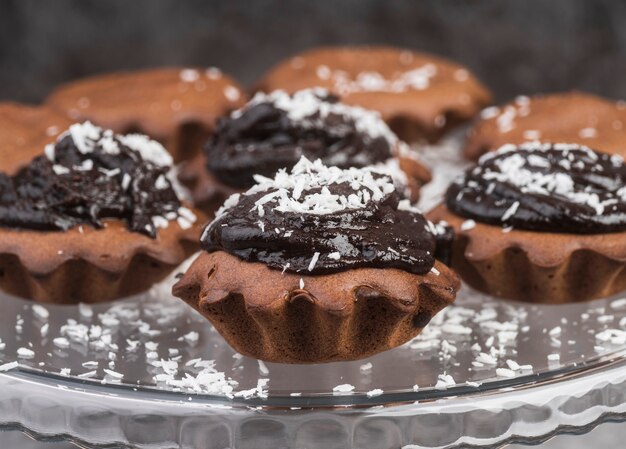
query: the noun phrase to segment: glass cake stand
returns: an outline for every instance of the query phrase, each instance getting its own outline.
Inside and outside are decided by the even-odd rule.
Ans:
[[[443,448],[466,447],[495,448],[510,442],[538,443],[560,432],[586,432],[605,420],[626,420],[626,297],[615,297],[583,303],[556,306],[528,304],[494,299],[464,286],[455,304],[437,315],[421,335],[401,347],[360,361],[310,365],[287,365],[261,362],[236,354],[201,316],[169,293],[173,277],[143,295],[96,306],[45,306],[5,295],[0,296],[0,429],[19,429],[38,439],[68,440],[87,447],[192,448],[220,449],[335,448]],[[434,183],[425,190],[425,202],[434,203],[449,179],[462,167],[455,159],[458,150],[451,144],[436,149],[437,161]]]

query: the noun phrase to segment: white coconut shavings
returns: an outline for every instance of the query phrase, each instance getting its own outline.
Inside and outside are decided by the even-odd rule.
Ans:
[[[538,130],[528,129],[523,132],[523,138],[529,141],[534,141],[539,140],[541,139],[542,133]]]
[[[44,307],[43,306],[38,304],[34,304],[33,306],[32,304],[32,309],[35,316],[40,319],[44,320],[48,319],[49,315],[49,311]]]
[[[595,334],[595,338],[600,342],[607,343],[614,345],[622,345],[626,344],[626,331],[619,329],[606,329],[606,330],[599,332]]]
[[[352,394],[355,390],[355,386],[350,384],[342,384],[335,386],[333,389],[333,394],[336,395]]]
[[[373,368],[373,364],[370,362],[368,362],[359,366],[359,368],[361,372],[370,372],[372,369]]]
[[[598,132],[596,128],[591,127],[587,127],[579,130],[579,137],[584,138],[595,138],[598,136]]]
[[[494,118],[500,114],[500,108],[496,106],[491,106],[484,109],[480,112],[480,118],[484,120],[489,120]]]
[[[621,309],[626,308],[626,298],[620,298],[615,300],[610,303],[610,307],[613,309]]]
[[[195,69],[184,69],[179,72],[179,74],[181,81],[188,83],[192,83],[200,79],[200,75],[201,76],[199,71]]]
[[[561,327],[560,326],[556,326],[549,331],[549,336],[553,337],[557,337],[561,335],[562,331]]]
[[[475,361],[483,365],[494,365],[494,366],[498,364],[498,359],[493,356],[484,352],[481,352],[475,359]]]
[[[382,395],[385,392],[381,389],[378,388],[368,391],[366,394],[367,397],[370,398]]]
[[[395,190],[393,180],[388,176],[374,176],[371,170],[353,168],[345,169],[325,166],[320,159],[312,162],[303,156],[288,174],[284,169],[279,170],[273,179],[256,175],[257,184],[247,191],[244,195],[251,195],[261,192],[270,191],[255,203],[255,209],[251,211],[262,217],[263,207],[272,207],[275,211],[308,214],[324,215],[347,210],[364,209],[372,202],[378,202]],[[351,185],[354,193],[347,195],[332,194],[328,187],[337,184],[345,183]],[[239,195],[231,196],[218,212],[218,216],[223,214],[238,203]],[[309,193],[312,189],[319,189],[319,192]]]
[[[526,96],[518,96],[513,103],[500,108],[494,106],[483,109],[480,114],[480,118],[484,120],[494,120],[499,133],[504,134],[508,133],[517,127],[516,120],[517,117],[524,117],[530,114],[530,98]]]
[[[515,377],[516,373],[512,370],[507,368],[497,368],[496,370],[496,374],[498,377],[511,378]]]
[[[333,88],[341,95],[347,95],[360,92],[380,92],[401,93],[410,90],[424,90],[430,87],[431,79],[437,75],[437,66],[432,63],[427,63],[422,66],[403,72],[396,73],[390,78],[385,77],[381,73],[374,71],[365,71],[359,72],[354,78],[342,70],[332,70],[328,67],[324,65],[318,66],[316,72],[319,79],[326,80],[330,80],[333,84]],[[462,72],[454,77],[457,81],[461,82],[467,79]]]
[[[269,379],[259,379],[257,382],[257,386],[254,388],[246,390],[242,390],[235,393],[234,397],[249,399],[255,396],[260,397],[258,398],[264,399],[268,397],[267,388],[268,383],[269,385]]]
[[[184,337],[180,337],[185,340],[188,344],[193,344],[197,343],[199,339],[199,335],[198,332],[192,331],[182,336]]]
[[[239,89],[235,86],[229,85],[224,88],[223,92],[226,99],[232,102],[238,101],[241,97],[241,93]]]
[[[373,139],[380,137],[384,138],[392,149],[398,141],[396,136],[381,118],[378,112],[367,110],[360,107],[347,105],[339,102],[335,103],[323,101],[330,94],[327,90],[320,88],[300,90],[292,95],[279,89],[268,94],[260,92],[255,95],[249,103],[241,109],[232,112],[233,119],[239,117],[249,108],[262,103],[268,103],[287,113],[287,118],[305,129],[323,129],[331,134],[340,137],[349,132],[349,128],[345,126],[328,126],[327,121],[328,116],[342,116],[347,120],[353,122],[355,127],[358,132]]]
[[[509,369],[513,371],[517,371],[521,369],[521,367],[516,361],[509,359],[505,361]]]
[[[418,207],[414,205],[408,199],[404,199],[399,201],[397,209],[403,211],[405,211],[417,214],[421,214],[423,212]]]
[[[460,227],[461,231],[468,231],[476,227],[476,223],[474,220],[470,219],[468,219],[463,222]]]
[[[163,372],[154,376],[156,382],[165,384],[181,391],[216,395],[220,395],[228,397],[233,397],[234,388],[237,386],[237,382],[227,378],[223,372],[217,371],[214,367],[214,361],[198,359],[194,359],[187,362],[186,367],[194,369],[200,368],[200,372],[187,372],[179,373],[179,366],[178,361],[170,359],[151,362],[155,367],[160,368]]]
[[[507,106],[496,118],[496,122],[497,126],[499,132],[505,134],[513,130],[515,127],[514,119],[516,118],[517,114],[516,108],[511,106]]]
[[[106,368],[102,370],[108,375],[117,380],[119,380],[123,379],[124,376],[123,373],[120,373],[110,369],[106,369]]]
[[[259,373],[264,376],[266,376],[269,374],[269,370],[267,366],[262,360],[258,360],[259,369]]]
[[[612,194],[606,200],[601,200],[597,193],[576,189],[574,181],[568,173],[562,172],[554,172],[544,173],[539,170],[532,170],[532,166],[539,169],[549,167],[549,162],[538,154],[530,154],[526,157],[515,150],[534,152],[546,151],[553,148],[564,152],[566,158],[569,151],[577,150],[585,153],[585,157],[592,161],[597,160],[597,155],[589,148],[574,144],[554,144],[535,142],[528,142],[520,145],[506,144],[495,152],[491,152],[481,157],[479,164],[483,164],[497,157],[496,164],[498,171],[486,170],[481,174],[486,181],[495,181],[515,186],[523,193],[550,196],[559,196],[573,203],[592,207],[597,215],[601,215],[607,207],[626,200],[626,188]],[[512,217],[517,211],[519,203],[515,202],[505,212],[502,218],[503,222]],[[623,164],[623,160],[618,156],[612,159],[612,163],[617,166]],[[561,163],[570,163],[567,159]]]
[[[0,372],[4,372],[12,370],[17,368],[19,365],[17,361],[15,361],[6,363],[0,365]]]
[[[439,374],[437,382],[434,388],[438,390],[444,390],[448,388],[452,387],[456,385],[456,383],[454,379],[451,375],[443,373],[445,374]]]
[[[58,347],[62,349],[64,349],[69,348],[70,344],[69,340],[67,338],[63,337],[58,337],[53,339],[53,344]]]
[[[400,159],[393,157],[383,162],[378,163],[364,168],[365,170],[384,175],[390,176],[398,189],[404,189],[405,196],[410,196],[411,191],[408,185],[408,178],[405,171],[402,170],[400,166]]]
[[[498,310],[492,305],[487,303],[476,309],[454,305],[445,309],[435,316],[420,335],[406,345],[413,351],[431,353],[436,352],[438,359],[447,365],[453,364],[457,354],[471,351],[473,358],[469,362],[469,371],[481,374],[481,380],[473,383],[480,385],[483,380],[524,375],[533,372],[533,365],[521,364],[512,357],[517,354],[516,347],[518,343],[517,336],[522,324],[527,317],[527,313],[522,307],[502,306],[509,319],[499,319]],[[441,389],[449,388],[445,378],[440,378],[433,387]]]
[[[205,70],[205,74],[208,78],[212,80],[216,80],[222,78],[223,75],[222,70],[216,67],[210,67]]]
[[[320,254],[319,252],[315,252],[308,266],[308,271],[312,271],[314,269],[317,262],[320,256]]]
[[[138,153],[142,159],[161,167],[171,167],[166,177],[161,176],[156,180],[155,187],[159,191],[167,187],[168,180],[180,201],[185,197],[185,190],[179,184],[176,170],[173,166],[173,158],[160,143],[142,134],[117,135],[111,130],[106,130],[94,125],[90,121],[71,125],[68,131],[57,137],[58,143],[69,134],[80,153],[87,155],[99,147],[107,154],[116,155],[120,153],[118,141],[123,145]],[[181,207],[171,218],[176,220],[182,229],[188,229],[197,219],[194,213],[187,208]],[[63,175],[71,172],[67,167],[56,164],[54,144],[48,144],[43,152],[53,164],[52,169],[58,175]],[[159,216],[152,217],[153,225],[157,228],[164,228],[168,226],[169,219]],[[80,166],[73,167],[77,170],[93,170],[93,160],[85,159]],[[128,189],[132,181],[131,177],[125,173],[121,184],[123,189]],[[108,176],[112,177],[119,174],[119,169],[110,170],[98,169]]]
[[[327,255],[327,256],[329,259],[336,260],[336,261],[341,259],[341,253],[339,252],[332,252]]]
[[[17,356],[20,358],[30,359],[34,357],[35,355],[34,351],[30,349],[23,347],[21,347],[17,349]]]
[[[472,329],[463,325],[455,323],[447,323],[442,326],[442,331],[445,333],[455,334],[462,335],[468,335],[472,333]]]
[[[505,211],[501,218],[503,222],[507,221],[508,219],[514,216],[518,209],[520,205],[519,201],[516,201]]]

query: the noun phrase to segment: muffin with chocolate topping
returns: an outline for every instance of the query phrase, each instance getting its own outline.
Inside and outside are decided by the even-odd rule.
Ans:
[[[392,174],[397,184],[403,186],[412,200],[417,199],[421,185],[430,180],[430,174],[417,155],[404,142],[400,141],[375,112],[341,103],[336,96],[323,89],[308,89],[290,95],[283,91],[276,91],[269,94],[259,93],[244,107],[221,119],[214,134],[205,147],[204,157],[198,158],[181,171],[181,179],[193,190],[194,203],[209,213],[214,211],[230,194],[243,191],[253,185],[255,175],[272,176],[281,168],[291,169],[302,156],[312,159],[321,159],[323,163],[343,168],[373,166],[378,170]]]
[[[217,214],[217,218],[205,228],[201,240],[203,252],[174,287],[172,292],[203,314],[236,350],[243,354],[269,361],[291,363],[307,363],[357,359],[398,346],[417,335],[436,313],[454,300],[459,284],[457,276],[436,258],[446,258],[452,237],[449,229],[429,222],[396,190],[391,176],[367,169],[327,167],[319,160],[313,163],[302,157],[289,174],[284,168],[272,178],[257,177],[258,183],[244,193],[231,196]]]
[[[470,169],[448,188],[445,203],[430,213],[428,218],[447,221],[455,229],[457,236],[453,251],[452,266],[467,283],[480,290],[497,296],[530,302],[561,303],[604,297],[626,289],[626,165],[621,157],[597,152],[575,144],[528,143],[517,146],[510,144],[482,157],[477,166]]]
[[[216,118],[242,105],[245,101],[245,95],[236,82],[216,68],[160,68],[128,72],[122,72],[99,75],[71,82],[56,89],[46,100],[49,105],[66,114],[74,121],[90,120],[98,125],[118,133],[143,133],[162,143],[172,155],[176,162],[190,159],[200,152],[201,147],[213,130]]]
[[[569,92],[532,96],[534,97],[519,96],[511,102],[498,107],[491,107],[482,111],[479,119],[469,133],[464,152],[467,157],[475,160],[487,151],[495,151],[501,146],[508,143],[519,144],[531,141],[538,141],[554,143],[567,142],[588,146],[598,151],[626,156],[626,104],[622,101],[614,101],[582,92]]]
[[[13,174],[21,167],[27,164],[32,158],[41,153],[42,149],[45,145],[54,141],[58,135],[70,126],[73,122],[64,115],[46,106],[36,106],[7,102],[0,104],[0,171]]]
[[[12,294],[44,302],[68,303],[104,301],[141,292],[163,278],[196,250],[200,229],[196,214],[184,205],[172,174],[172,158],[160,144],[142,135],[117,135],[87,122],[73,125],[41,154],[13,175],[0,173],[0,288]]]
[[[436,141],[452,128],[473,118],[491,99],[491,94],[467,68],[441,57],[397,48],[356,46],[352,47],[330,47],[313,49],[294,56],[271,69],[258,83],[257,89],[266,92],[282,89],[291,93],[306,88],[323,87],[340,96],[345,103],[379,111],[384,121],[405,141],[426,140],[430,142]]]

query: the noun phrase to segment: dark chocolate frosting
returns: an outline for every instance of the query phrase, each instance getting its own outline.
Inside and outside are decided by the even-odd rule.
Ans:
[[[324,89],[309,89],[290,95],[280,90],[268,95],[259,93],[243,108],[220,120],[213,136],[205,147],[207,167],[221,182],[236,188],[248,188],[254,184],[253,174],[272,176],[281,168],[292,168],[303,155],[311,160],[321,159],[324,164],[342,168],[367,166],[385,162],[392,157],[397,138],[375,112],[339,103],[338,97],[331,95]]]
[[[452,240],[450,230],[430,223],[397,192],[390,176],[365,169],[342,169],[324,166],[320,160],[313,163],[304,158],[293,169],[290,176],[285,170],[278,171],[274,179],[263,179],[246,193],[233,195],[218,213],[217,218],[206,227],[200,242],[206,251],[225,251],[249,262],[261,262],[275,269],[306,274],[324,274],[360,267],[396,268],[417,274],[425,274],[432,270],[437,253],[445,253]]]
[[[103,227],[103,219],[111,218],[125,221],[130,230],[152,237],[156,236],[158,227],[167,226],[168,220],[177,219],[182,227],[189,226],[195,219],[192,212],[183,207],[170,178],[171,157],[160,144],[140,135],[115,136],[111,130],[104,130],[87,123],[71,125],[69,131],[60,136],[57,142],[46,147],[44,155],[37,157],[13,176],[0,173],[0,226],[23,229],[44,230],[66,230],[81,224],[88,224],[96,228]]]
[[[464,175],[450,186],[446,195],[446,206],[455,214],[481,222],[534,231],[590,234],[626,231],[626,165],[621,157],[596,152],[586,147],[572,144],[551,144],[529,143],[518,146],[506,145],[496,152],[483,156],[476,167],[468,169]]]

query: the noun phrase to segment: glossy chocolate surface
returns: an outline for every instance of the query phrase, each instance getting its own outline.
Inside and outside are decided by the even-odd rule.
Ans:
[[[15,228],[41,230],[66,230],[79,225],[90,225],[96,228],[104,227],[103,220],[109,218],[119,219],[127,223],[128,229],[155,238],[158,227],[166,226],[168,220],[179,217],[180,201],[169,177],[171,158],[159,144],[139,135],[119,136],[87,123],[74,125],[53,144],[46,147],[45,154],[37,157],[13,176],[0,173],[0,226]]]
[[[338,98],[321,89],[301,91],[291,96],[279,90],[269,95],[258,94],[247,106],[220,120],[214,135],[205,148],[207,167],[220,181],[232,187],[247,188],[254,184],[253,174],[272,176],[281,168],[292,168],[302,156],[311,160],[320,159],[327,165],[334,165],[342,168],[366,166],[384,162],[392,157],[395,137],[376,113],[359,108],[346,106],[338,102]]]
[[[468,169],[463,177],[452,184],[446,193],[446,204],[449,210],[458,215],[484,223],[535,231],[591,234],[626,231],[626,166],[621,157],[599,153],[579,145],[530,143],[518,146],[507,145],[497,152],[483,156],[476,167]]]
[[[250,262],[261,262],[275,269],[306,274],[324,274],[360,267],[395,268],[418,274],[428,273],[433,267],[438,246],[437,241],[441,236],[441,248],[450,243],[451,235],[440,227],[433,226],[397,192],[390,177],[365,170],[346,170],[323,166],[319,160],[313,163],[303,159],[295,166],[291,176],[284,171],[279,172],[274,180],[266,180],[240,196],[233,196],[215,220],[206,228],[202,238],[202,247],[209,252],[223,250]]]

